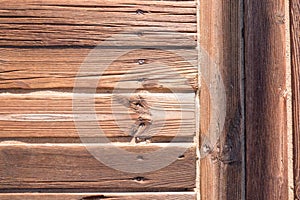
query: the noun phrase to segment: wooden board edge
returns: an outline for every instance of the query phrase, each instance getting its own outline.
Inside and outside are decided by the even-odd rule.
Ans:
[[[300,89],[299,83],[300,79],[300,61],[299,57],[300,39],[299,41],[300,26],[298,25],[299,21],[300,14],[299,3],[293,0],[289,0],[289,6],[290,28],[289,30],[290,40],[288,44],[290,44],[290,48],[291,70],[292,78],[291,82],[292,104],[292,118],[293,122],[292,127],[293,134],[289,137],[293,137],[290,146],[292,148],[289,153],[293,155],[290,156],[290,167],[293,169],[289,169],[290,176],[290,186],[289,190],[292,197],[292,199],[299,200],[300,198],[300,137],[300,111],[299,109],[300,97],[299,93]]]
[[[158,192],[152,193],[148,193],[21,193],[23,194],[15,193],[4,193],[0,194],[0,199],[3,200],[12,200],[10,199],[19,200],[27,199],[34,200],[45,200],[43,199],[52,200],[87,200],[100,199],[104,198],[108,200],[110,199],[139,200],[151,199],[156,200],[196,200],[196,192]]]

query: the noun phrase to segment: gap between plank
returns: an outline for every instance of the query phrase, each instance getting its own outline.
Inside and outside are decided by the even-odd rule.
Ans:
[[[87,143],[89,144],[73,143],[41,143],[37,144],[31,143],[27,143],[11,141],[2,141],[4,142],[0,142],[0,147],[13,146],[17,146],[36,147],[80,147],[84,146],[99,147],[108,147],[112,146],[125,147],[142,147],[146,146],[161,147],[187,147],[188,144],[190,148],[192,147],[196,147],[196,143],[162,143],[130,143],[118,142],[114,142],[107,144],[108,143],[104,144],[99,143],[95,144]]]
[[[241,20],[239,20],[240,32],[240,56],[240,65],[241,69],[240,76],[241,74],[240,83],[241,113],[242,117],[241,134],[241,141],[242,161],[242,168],[241,187],[241,196],[242,200],[246,200],[246,139],[245,112],[245,105],[246,101],[245,94],[245,37],[243,29],[244,30],[245,29],[244,25],[245,25],[244,21],[245,15],[244,0],[240,0],[239,11]]]

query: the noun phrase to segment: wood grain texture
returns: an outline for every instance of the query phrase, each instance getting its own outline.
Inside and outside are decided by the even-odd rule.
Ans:
[[[78,0],[66,1],[53,0],[39,1],[36,0],[14,1],[1,0],[0,29],[0,46],[13,47],[52,46],[94,46],[111,36],[112,34],[123,31],[136,32],[140,35],[140,30],[147,29],[155,32],[166,31],[174,31],[188,34],[194,37],[196,32],[196,1],[159,1],[146,0],[141,1],[135,0],[118,1],[120,0],[98,1],[91,0],[83,2]],[[168,40],[162,41],[162,44]]]
[[[0,185],[0,191],[4,192],[13,191],[41,191],[53,191],[57,192],[62,191],[71,191],[75,192],[82,191],[90,191],[97,192],[112,191],[110,192],[121,191],[127,192],[134,191],[177,191],[192,190],[195,186],[195,172],[196,168],[195,164],[196,156],[194,147],[190,147],[186,152],[171,164],[161,169],[146,173],[129,173],[118,171],[103,164],[97,160],[87,151],[85,146],[79,145],[51,145],[3,144],[0,145],[0,158],[1,156],[0,171],[1,176]],[[118,148],[137,153],[152,152],[159,149],[159,146],[151,145],[140,145],[128,146],[124,145]],[[91,148],[98,152],[111,152],[110,146],[95,145]],[[172,149],[179,149],[185,147],[173,145],[165,147],[172,151]],[[119,167],[123,163],[118,163]]]
[[[201,189],[201,199],[206,200],[218,199],[222,200],[229,199],[235,200],[242,199],[243,182],[242,177],[243,168],[242,163],[242,157],[243,153],[241,148],[243,135],[242,128],[243,123],[242,108],[243,103],[241,91],[242,87],[241,82],[242,77],[241,56],[241,31],[242,33],[241,21],[242,13],[240,13],[242,3],[236,0],[224,1],[215,0],[209,1],[202,0],[200,4],[200,44],[203,49],[207,51],[212,60],[216,63],[219,68],[224,83],[226,95],[226,117],[223,131],[216,146],[208,145],[205,146],[206,150],[210,152],[208,156],[201,160]],[[201,88],[200,100],[201,116],[200,126],[202,136],[211,134],[207,132],[210,121],[211,104],[208,100],[210,97],[209,90],[210,84],[203,81]]]
[[[192,192],[183,192],[163,193],[160,192],[156,193],[85,193],[79,194],[81,193],[65,194],[61,193],[51,194],[52,193],[44,194],[34,194],[36,193],[22,194],[13,193],[5,194],[0,194],[1,200],[12,200],[10,199],[19,200],[29,199],[32,200],[45,200],[43,199],[50,200],[98,200],[102,199],[113,200],[196,200],[196,195]]]
[[[183,142],[189,138],[192,142],[195,132],[194,94],[182,93],[173,94],[157,93],[150,93],[145,91],[141,91],[130,94],[98,94],[90,96],[86,95],[80,100],[78,104],[72,104],[72,99],[76,98],[71,93],[49,92],[44,91],[25,94],[0,94],[0,140],[18,140],[22,141],[22,138],[37,138],[36,142],[46,141],[51,142],[55,137],[58,142],[61,137],[63,142],[70,141],[65,138],[79,138],[78,131],[80,128],[80,137],[94,138],[99,137],[97,129],[101,128],[107,138],[111,138],[115,141],[129,140],[134,139],[142,141],[146,140],[154,142],[170,141],[175,136],[182,137]],[[90,122],[94,119],[86,116],[91,114],[95,107],[96,123]],[[94,108],[90,108],[88,98],[93,102]]]
[[[292,0],[290,3],[290,7],[291,11],[290,15],[291,25],[291,33],[292,67],[292,79],[293,101],[293,121],[294,143],[294,176],[295,180],[294,183],[295,195],[295,199],[300,200],[300,37],[299,39],[300,33],[300,26],[299,22],[300,18],[300,2]]]
[[[288,199],[288,180],[287,139],[286,74],[286,50],[285,19],[285,0],[263,0],[261,1],[247,0],[245,2],[245,60],[246,118],[246,178],[247,182],[246,195],[246,199],[263,199],[267,200],[284,199]]]
[[[111,199],[188,199],[196,199],[194,191],[196,179],[196,144],[188,148],[185,153],[176,156],[174,162],[163,168],[146,173],[127,173],[110,168],[94,158],[80,142],[78,131],[84,131],[83,136],[93,143],[87,145],[99,152],[113,152],[110,146],[100,144],[93,125],[100,126],[107,136],[117,146],[128,151],[141,153],[158,150],[164,147],[173,152],[194,141],[195,129],[195,93],[198,88],[197,54],[196,50],[197,42],[196,1],[158,0],[107,0],[103,1],[93,0],[84,1],[78,0],[20,0],[14,1],[0,0],[0,161],[0,199],[70,199],[74,200]],[[88,118],[91,110],[80,109],[81,113],[73,116],[74,103],[71,99],[80,92],[82,99],[94,101],[97,119]],[[101,43],[100,53],[91,55],[91,51]],[[173,144],[166,144],[178,134],[181,138]],[[114,165],[123,166],[132,163],[118,160]],[[87,64],[83,74],[78,74],[85,60]],[[85,101],[80,102],[78,108],[89,107]],[[73,122],[78,121],[84,125],[78,129]],[[155,162],[163,162],[165,158],[160,156]],[[120,55],[111,62],[110,55]],[[102,65],[107,67],[102,75],[100,69]],[[96,89],[96,95],[91,95],[91,87]],[[121,33],[122,37],[110,37]],[[110,155],[108,159],[115,159],[115,155]],[[183,56],[173,53],[180,52]],[[82,85],[75,85],[79,81]],[[76,86],[81,90],[74,90]]]
[[[110,64],[108,60],[108,55],[100,50],[98,55],[89,57],[90,67],[89,73],[85,78],[87,79],[86,84],[76,84],[77,87],[84,87],[88,88],[92,87],[90,81],[98,83],[97,88],[103,90],[121,89],[125,90],[138,89],[144,89],[168,92],[169,90],[178,91],[192,92],[197,89],[197,55],[195,50],[181,50],[185,58],[178,55],[179,50],[176,50],[177,54],[163,50],[146,49],[140,50],[133,50],[116,59]],[[75,80],[82,78],[82,73],[78,73],[80,69],[85,69],[83,63],[92,49],[82,49],[78,48],[66,49],[47,49],[40,48],[30,49],[8,48],[0,48],[0,89],[29,89],[33,90],[44,89],[67,89],[72,90],[75,84]],[[103,73],[99,70],[104,68],[99,66],[107,67]],[[121,52],[121,50],[115,49],[112,53]]]

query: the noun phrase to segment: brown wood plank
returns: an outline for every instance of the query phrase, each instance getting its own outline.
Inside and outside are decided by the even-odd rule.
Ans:
[[[243,171],[242,158],[243,152],[242,148],[243,132],[242,128],[243,122],[243,112],[242,87],[241,83],[242,77],[241,54],[242,56],[241,43],[242,22],[241,1],[233,0],[227,1],[211,0],[213,1],[200,0],[200,44],[203,49],[207,51],[212,60],[217,63],[224,83],[226,95],[226,117],[223,131],[217,145],[209,144],[203,146],[209,151],[209,155],[202,159],[200,164],[201,170],[200,174],[201,188],[201,199],[205,200],[220,199],[224,200],[229,199],[235,200],[242,199],[243,185]],[[207,99],[211,98],[208,89],[210,83],[207,83],[202,80],[201,84],[200,105],[201,112],[200,115],[200,125],[202,137],[214,133],[207,133],[210,120],[211,104]],[[215,69],[208,69],[212,71]],[[215,124],[220,123],[216,121]]]
[[[186,57],[184,58],[169,51],[159,50],[134,50],[118,58],[112,63],[108,65],[108,59],[106,54],[101,54],[97,55],[97,61],[91,62],[98,66],[108,66],[103,73],[99,82],[100,71],[94,66],[87,77],[99,83],[97,87],[103,90],[107,89],[110,90],[115,88],[122,89],[154,89],[158,91],[179,90],[191,92],[197,88],[197,56],[196,51],[182,50]],[[43,49],[39,48],[35,49],[20,49],[0,48],[0,89],[54,89],[69,88],[69,92],[74,86],[76,77],[80,76],[79,71],[83,62],[92,49]],[[86,84],[81,84],[77,87],[84,87],[88,88],[92,87],[88,80]],[[117,48],[114,52],[120,52]],[[159,66],[155,64],[159,62]]]
[[[119,171],[109,167],[103,164],[97,160],[87,151],[85,146],[79,145],[57,145],[51,144],[47,145],[9,144],[0,144],[0,154],[1,160],[0,167],[1,183],[0,190],[5,192],[14,191],[21,191],[26,188],[26,192],[36,191],[74,191],[72,192],[87,191],[101,192],[108,191],[112,192],[119,191],[179,191],[192,190],[195,186],[195,172],[196,168],[195,163],[196,158],[195,147],[188,148],[186,152],[171,164],[161,169],[155,171],[144,173],[131,173]],[[118,147],[128,151],[139,153],[152,152],[162,147],[167,148],[171,151],[185,147],[178,145],[167,146],[145,145],[132,145],[128,146],[124,145]],[[95,151],[102,152],[111,152],[112,147],[103,145],[95,145],[92,147]],[[118,166],[125,165],[129,163],[120,163],[123,161],[119,161]]]
[[[119,199],[126,200],[196,200],[196,196],[195,193],[191,192],[182,192],[164,193],[158,192],[160,193],[85,193],[79,194],[81,193],[65,194],[61,193],[60,195],[59,193],[53,194],[49,193],[45,194],[37,194],[33,193],[25,194],[12,193],[4,194],[0,194],[0,196],[1,200],[12,200],[10,199],[19,200],[29,199],[32,200],[45,200],[43,199],[50,200],[93,200],[100,199],[115,200]]]
[[[285,0],[264,0],[260,1],[250,0],[245,0],[245,62],[246,112],[246,178],[247,182],[246,195],[246,199],[288,199],[288,180],[287,139],[287,122],[286,69],[286,55],[285,14]]]
[[[295,199],[300,200],[300,108],[299,110],[300,102],[300,46],[300,26],[299,22],[300,18],[300,2],[298,1],[292,0],[290,5],[291,13],[291,33],[292,67],[292,73],[293,79],[292,77],[293,86],[292,84],[293,96],[293,121],[294,143],[294,189]]]
[[[20,1],[22,0],[13,1],[1,0],[0,15],[0,46],[9,46],[13,47],[24,46],[93,46],[109,37],[114,33],[127,30],[132,31],[144,29],[155,31],[170,30],[190,34],[195,36],[196,30],[196,1],[154,1],[150,0],[136,1],[121,1],[117,0],[103,1],[93,1],[83,2],[78,0],[70,1],[49,0],[43,1],[32,0]]]
[[[98,137],[94,131],[98,129],[98,124],[108,138],[112,138],[115,141],[130,141],[133,137],[154,142],[161,142],[170,141],[175,136],[182,137],[182,140],[193,140],[195,132],[194,94],[182,93],[173,94],[157,93],[149,93],[142,91],[131,94],[96,94],[94,104],[98,122],[95,127],[90,122],[91,118],[86,119],[86,115],[91,113],[86,103],[86,99],[93,99],[95,97],[85,96],[85,101],[79,102],[80,112],[74,116],[72,101],[72,93],[50,92],[45,91],[25,94],[10,94],[6,93],[0,94],[0,140],[16,140],[29,142],[28,138],[35,138],[38,140],[32,142],[53,142],[55,138],[57,142],[71,142],[70,138],[78,138],[78,128],[84,131],[79,133],[81,137]],[[74,117],[81,122],[76,128],[74,121]],[[61,137],[63,141],[59,141]]]

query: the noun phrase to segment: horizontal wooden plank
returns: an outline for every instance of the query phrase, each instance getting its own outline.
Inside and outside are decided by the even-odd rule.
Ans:
[[[195,132],[194,94],[184,93],[149,93],[142,91],[131,94],[106,94],[84,95],[82,100],[77,104],[72,104],[72,98],[75,100],[72,93],[50,92],[45,91],[25,94],[14,94],[4,93],[0,94],[0,140],[10,140],[13,138],[44,138],[44,142],[51,138],[48,142],[53,142],[55,137],[59,143],[59,138],[65,138],[62,142],[71,142],[67,138],[79,138],[78,129],[81,137],[99,137],[97,130],[100,126],[106,137],[111,138],[115,141],[125,141],[133,139],[138,139],[159,142],[171,140],[175,136],[192,139]],[[88,106],[88,99],[95,103],[94,105],[96,117],[96,124],[91,117],[93,108]],[[117,139],[122,137],[129,137],[126,139]],[[78,122],[76,127],[74,121]]]
[[[0,192],[15,192],[24,189],[28,192],[32,191],[36,192],[49,191],[53,191],[57,192],[62,191],[84,191],[103,192],[108,191],[112,192],[121,191],[181,191],[192,190],[195,186],[195,173],[196,169],[195,162],[196,160],[195,147],[188,148],[183,155],[179,155],[177,160],[165,167],[157,170],[145,173],[132,173],[119,171],[109,167],[100,162],[89,153],[84,145],[69,145],[65,144],[59,145],[50,144],[46,145],[12,144],[2,144],[0,146]],[[184,147],[180,145],[175,145],[159,146],[151,144],[149,145],[131,145],[117,146],[124,150],[141,154],[155,151],[163,147],[171,152],[179,150]],[[95,145],[90,148],[98,152],[112,152],[114,147],[103,145]],[[128,161],[124,164],[122,160],[117,160],[116,166],[128,166]],[[113,155],[106,155],[108,159],[112,159],[116,160]],[[157,162],[162,162],[166,158],[162,158],[155,161],[153,165]],[[142,161],[147,161],[146,157]]]
[[[196,1],[154,1],[150,0],[136,1],[121,1],[117,0],[95,1],[82,2],[78,0],[70,1],[48,0],[21,0],[13,1],[1,0],[0,13],[0,46],[11,46],[13,47],[24,46],[94,46],[106,39],[115,33],[125,31],[141,33],[137,30],[145,29],[159,32],[163,30],[173,31],[191,34],[195,37],[196,29]]]
[[[196,194],[193,192],[180,192],[164,193],[160,192],[158,193],[73,193],[69,194],[57,193],[53,194],[49,193],[44,193],[38,194],[34,193],[24,194],[12,193],[4,194],[0,194],[0,199],[3,200],[12,200],[10,199],[19,200],[29,199],[32,200],[45,200],[43,199],[50,200],[94,200],[98,199],[98,200],[102,199],[113,200],[119,199],[126,200],[196,200]]]
[[[106,51],[98,50],[100,52],[89,56],[89,65],[82,64],[92,49],[20,49],[0,48],[0,88],[3,89],[48,89],[67,88],[72,89],[75,85],[75,80],[79,80],[84,79],[75,86],[81,88],[87,88],[96,87],[99,89],[130,89],[154,89],[158,91],[169,91],[167,90],[191,92],[197,89],[197,52],[193,50],[176,50],[175,52],[163,50],[139,49],[133,50],[117,58],[110,58]],[[114,49],[112,55],[123,53],[123,51],[119,49]],[[100,69],[106,70],[102,73]],[[111,64],[109,60],[114,60]]]

